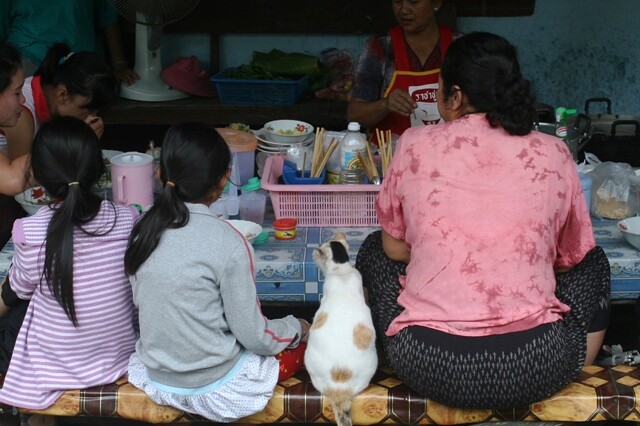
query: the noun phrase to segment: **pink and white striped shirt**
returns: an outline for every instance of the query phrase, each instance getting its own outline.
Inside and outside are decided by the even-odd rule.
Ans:
[[[20,330],[3,387],[0,391],[0,402],[21,408],[40,409],[48,407],[67,389],[75,389],[111,383],[121,377],[125,372],[137,338],[133,323],[134,310],[130,283],[124,272],[123,260],[128,238],[138,214],[134,208],[111,204],[104,201],[99,214],[86,228],[99,233],[108,231],[115,222],[113,229],[104,235],[90,236],[77,229],[74,235],[74,300],[78,326],[74,326],[50,291],[46,282],[41,282],[44,267],[46,230],[53,213],[52,209],[45,207],[33,216],[18,220],[14,223],[13,234],[15,253],[9,275],[10,285],[20,298],[31,300],[22,326]]]

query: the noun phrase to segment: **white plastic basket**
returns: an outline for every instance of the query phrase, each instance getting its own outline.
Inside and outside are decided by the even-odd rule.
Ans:
[[[276,155],[266,158],[261,187],[269,192],[276,219],[287,217],[297,218],[298,225],[310,227],[332,226],[341,227],[378,226],[378,221],[375,209],[375,199],[380,187],[372,184],[352,185],[321,184],[315,185],[295,185],[279,184],[278,180],[282,173],[284,156]]]

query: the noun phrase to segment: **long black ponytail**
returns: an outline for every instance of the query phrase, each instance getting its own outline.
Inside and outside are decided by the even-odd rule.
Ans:
[[[84,229],[84,225],[94,219],[100,211],[102,200],[92,189],[104,172],[105,167],[97,137],[94,131],[82,120],[72,117],[56,117],[41,126],[34,139],[31,152],[31,163],[34,177],[45,189],[53,201],[50,206],[54,211],[48,226],[45,244],[45,261],[43,277],[52,293],[74,325],[78,325],[75,308],[73,290],[74,270],[73,266],[74,250],[74,233],[77,229],[90,235],[104,235],[111,231],[115,222],[109,228],[91,232]]]
[[[189,220],[189,212],[184,202],[197,202],[206,198],[221,182],[226,176],[231,158],[229,147],[221,136],[214,128],[202,123],[185,123],[172,126],[168,131],[162,143],[160,170],[160,179],[164,186],[150,210],[142,216],[133,229],[125,256],[125,271],[130,275],[134,275],[157,247],[165,229],[185,227]]]

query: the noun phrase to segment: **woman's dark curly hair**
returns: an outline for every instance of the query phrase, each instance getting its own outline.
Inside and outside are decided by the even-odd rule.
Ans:
[[[502,126],[511,135],[527,135],[533,128],[536,116],[535,101],[529,81],[523,78],[517,58],[517,52],[514,46],[505,39],[497,35],[484,32],[474,32],[455,40],[448,49],[441,68],[442,90],[446,101],[453,92],[453,86],[458,86],[468,99],[477,112],[485,112],[488,122],[494,127]]]

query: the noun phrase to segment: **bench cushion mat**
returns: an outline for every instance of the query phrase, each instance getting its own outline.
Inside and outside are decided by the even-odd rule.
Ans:
[[[425,399],[413,392],[396,377],[390,368],[382,366],[378,370],[370,386],[355,399],[352,411],[354,424],[458,424],[497,421],[579,422],[613,420],[640,421],[640,412],[638,406],[640,387],[640,371],[637,367],[619,366],[608,368],[593,366],[585,367],[577,379],[563,390],[545,400],[526,407],[510,409],[453,409]],[[23,411],[64,416],[91,416],[118,417],[154,423],[204,421],[201,417],[156,404],[122,378],[117,383],[81,390],[66,391],[53,406],[41,411]],[[274,394],[266,408],[261,412],[238,421],[238,423],[326,423],[334,421],[332,411],[312,385],[307,373],[303,372],[277,384]]]

